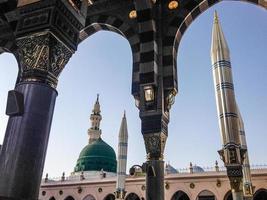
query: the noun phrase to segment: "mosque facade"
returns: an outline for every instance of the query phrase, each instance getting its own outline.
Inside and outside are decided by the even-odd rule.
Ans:
[[[250,166],[248,158],[244,126],[234,95],[230,61],[229,50],[221,28],[219,23],[217,14],[215,14],[211,54],[213,66],[214,83],[221,134],[223,142],[225,155],[221,152],[220,156],[228,156],[227,152],[233,150],[228,148],[229,144],[234,144],[235,148],[240,148],[240,146],[245,150],[246,156],[240,156],[245,160],[238,162],[231,162],[238,160],[235,154],[229,154],[229,163],[225,162],[225,167],[219,167],[217,160],[213,168],[205,169],[191,163],[187,169],[179,170],[167,163],[164,169],[165,174],[164,179],[164,192],[166,200],[231,200],[236,199],[238,192],[242,197],[244,191],[244,200],[267,200],[267,166]],[[155,200],[152,198],[146,199],[146,178],[141,169],[136,169],[134,173],[126,174],[128,135],[126,117],[124,113],[121,125],[118,144],[118,153],[117,157],[113,148],[102,139],[101,134],[100,123],[102,119],[98,96],[90,118],[91,122],[91,127],[88,131],[89,140],[87,145],[82,149],[73,172],[67,178],[63,172],[62,177],[55,179],[51,179],[47,176],[42,182],[39,195],[39,200],[120,200],[124,199],[129,200]],[[233,164],[240,167],[243,171],[242,175],[235,174],[229,175],[229,169]],[[233,187],[233,181],[241,179],[239,183],[243,185],[242,194]]]
[[[225,171],[206,171],[204,172],[165,174],[165,199],[168,200],[231,200],[230,184]],[[115,199],[116,177],[103,177],[101,173],[91,178],[89,177],[82,180],[75,180],[67,179],[63,181],[59,180],[55,181],[51,180],[42,183],[39,196],[39,199],[44,200],[113,200]],[[145,200],[145,176],[136,176],[132,177],[128,176],[126,180],[126,200]],[[262,169],[256,169],[252,170],[252,180],[255,192],[254,200],[263,200],[267,199],[267,168]]]
[[[91,122],[91,127],[88,131],[89,138],[88,143],[82,150],[72,173],[68,176],[63,175],[59,178],[55,179],[51,179],[47,176],[42,182],[39,195],[39,200],[116,200],[115,196],[117,181],[117,176],[116,171],[117,165],[116,154],[112,147],[107,144],[101,137],[102,133],[100,127],[101,115],[99,99],[97,98],[95,105],[90,118]],[[229,180],[226,171],[224,167],[219,167],[216,161],[215,166],[209,169],[204,169],[191,163],[188,169],[179,170],[175,168],[168,162],[165,166],[165,200],[232,200]],[[134,176],[126,175],[125,188],[126,193],[125,200],[145,200],[145,175],[140,171],[136,171]],[[255,193],[254,200],[267,200],[267,166],[255,166],[251,171],[253,185]]]

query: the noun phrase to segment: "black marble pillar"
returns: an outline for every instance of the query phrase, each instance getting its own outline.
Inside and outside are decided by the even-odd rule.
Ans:
[[[0,155],[0,199],[2,200],[6,199],[19,200],[37,200],[45,159],[49,136],[57,92],[57,91],[45,84],[35,82],[28,82],[26,83],[21,83],[16,86],[15,90],[23,94],[24,98],[24,113],[20,116],[12,116],[9,118],[4,141]]]

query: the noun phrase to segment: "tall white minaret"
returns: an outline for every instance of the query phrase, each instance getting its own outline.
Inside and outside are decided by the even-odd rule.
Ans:
[[[127,124],[126,115],[124,111],[124,116],[123,116],[120,128],[118,146],[118,156],[117,173],[117,177],[116,190],[115,195],[116,193],[116,199],[124,199],[126,194],[125,187],[126,170],[127,162],[127,157],[128,139],[128,135]]]
[[[99,100],[99,94],[97,94],[97,99],[96,101],[90,117],[91,123],[91,127],[92,128],[88,129],[89,143],[90,144],[95,141],[101,137],[101,134],[100,123],[102,119],[100,107]]]
[[[214,86],[216,95],[217,111],[219,120],[219,124],[223,146],[232,143],[239,145],[240,143],[238,129],[238,118],[235,100],[235,96],[234,89],[231,66],[230,59],[230,52],[226,41],[219,22],[217,13],[215,12],[214,22],[212,34],[211,59],[212,60],[213,72]]]
[[[217,13],[215,12],[212,34],[211,57],[212,64],[213,68],[213,75],[218,117],[221,136],[222,142],[222,150],[218,151],[227,169],[227,174],[229,178],[232,192],[233,200],[243,200],[243,190],[242,183],[243,179],[242,168],[243,157],[246,150],[241,148],[241,145],[239,131],[239,121],[237,107],[235,97],[231,66],[230,57],[230,52],[224,35],[219,21]]]
[[[244,196],[246,200],[252,200],[253,198],[253,187],[251,178],[251,174],[250,167],[248,151],[246,151],[245,156],[243,163],[243,186]],[[245,130],[243,120],[238,106],[237,106],[239,122],[239,129],[241,146],[243,149],[247,149],[247,145],[246,141]]]

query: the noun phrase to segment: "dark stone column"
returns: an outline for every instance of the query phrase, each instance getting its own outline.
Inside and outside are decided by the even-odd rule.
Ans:
[[[59,75],[72,55],[73,51],[49,32],[43,32],[41,33],[27,35],[27,37],[20,38],[16,40],[17,48],[15,54],[19,62],[20,70],[18,81],[14,91],[9,92],[7,108],[7,114],[10,116],[7,127],[3,146],[0,155],[0,199],[29,200],[37,200],[42,176],[51,125],[57,93],[56,89]]]
[[[152,134],[148,134],[144,135],[145,145],[147,153],[146,170],[146,199],[149,200],[164,200],[164,167],[163,154],[166,141],[167,137],[164,133],[156,133]],[[158,123],[160,125],[161,123],[155,121],[154,123]]]
[[[16,86],[15,90],[23,94],[24,98],[24,113],[20,116],[11,116],[9,119],[0,158],[0,199],[20,199],[37,200],[43,169],[49,136],[53,114],[57,94],[56,90],[44,84],[40,83],[28,82],[30,83],[21,83]]]
[[[146,200],[164,200],[164,163],[163,158],[164,150],[167,138],[167,134],[168,116],[163,113],[159,114],[152,113],[152,115],[143,116],[141,117],[142,121],[142,131],[145,143],[146,150],[147,154],[146,169],[145,168],[146,174]]]
[[[164,161],[158,160],[149,160],[151,161],[147,161],[147,165],[146,184],[146,199],[149,200],[164,200]],[[150,171],[153,170],[155,171]]]
[[[59,76],[72,55],[76,50],[79,43],[80,30],[84,28],[87,14],[88,1],[43,0],[32,3],[26,1],[18,6],[14,6],[14,1],[3,1],[9,4],[0,5],[0,7],[7,6],[15,11],[8,14],[7,23],[8,27],[12,27],[12,33],[10,39],[13,47],[9,49],[17,58],[19,66],[19,73],[15,89],[9,93],[7,108],[7,114],[10,116],[3,145],[0,154],[0,200],[10,199],[13,200],[37,200],[44,164],[51,125],[57,92],[56,88]],[[0,37],[6,34],[5,32],[0,32]]]

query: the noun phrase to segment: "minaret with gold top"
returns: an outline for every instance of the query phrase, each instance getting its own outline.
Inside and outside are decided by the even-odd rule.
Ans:
[[[239,125],[238,109],[236,104],[232,74],[231,64],[230,59],[230,52],[224,35],[219,21],[217,13],[215,12],[212,34],[211,57],[212,64],[213,70],[213,75],[216,100],[219,125],[222,141],[222,150],[219,151],[221,158],[224,162],[230,182],[233,198],[235,200],[243,200],[243,188],[242,184],[243,180],[242,166],[244,157],[246,150],[241,145],[239,129]]]
[[[92,128],[88,129],[89,143],[90,144],[100,138],[101,134],[100,123],[102,119],[100,107],[99,98],[99,94],[97,94],[97,99],[96,101],[90,117],[91,123],[91,127]]]

